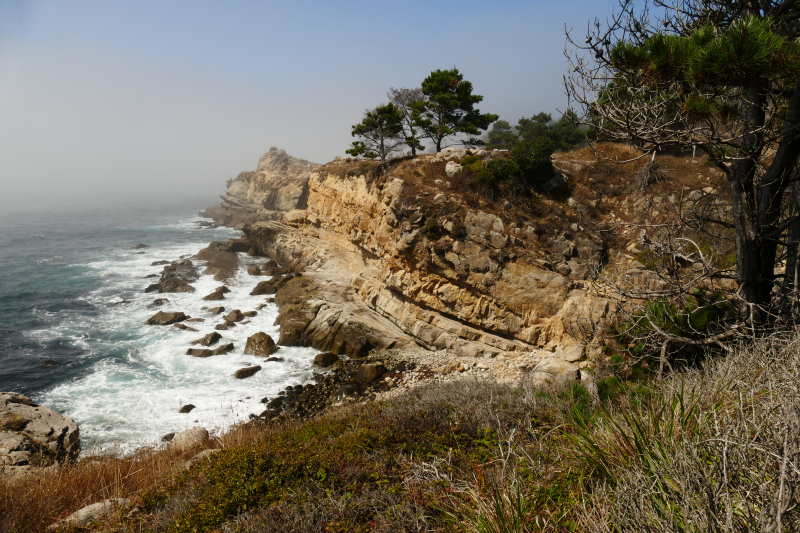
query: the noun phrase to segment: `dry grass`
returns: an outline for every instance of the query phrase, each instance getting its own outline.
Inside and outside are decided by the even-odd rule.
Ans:
[[[110,453],[101,455],[90,455],[75,463],[20,477],[0,477],[0,533],[43,531],[48,526],[87,505],[110,498],[127,498],[136,500],[148,494],[166,490],[171,486],[174,476],[180,472],[185,461],[204,449],[228,448],[253,442],[264,435],[263,430],[251,427],[242,427],[210,440],[204,445],[180,452],[163,447],[141,449],[131,454]]]
[[[614,532],[631,531],[796,531],[800,520],[800,337],[764,339],[726,358],[708,361],[704,367],[673,375],[662,383],[626,383],[616,378],[599,382],[596,397],[577,385],[543,390],[528,380],[516,387],[485,380],[468,380],[421,387],[389,403],[355,405],[305,423],[240,428],[209,444],[227,450],[189,472],[180,472],[180,464],[198,450],[177,454],[164,450],[149,450],[121,458],[90,458],[57,471],[5,483],[2,487],[2,531],[41,531],[58,516],[86,504],[108,497],[135,497],[143,511],[121,523],[104,526],[132,531],[245,531],[254,532],[447,531],[494,532],[571,531]]]

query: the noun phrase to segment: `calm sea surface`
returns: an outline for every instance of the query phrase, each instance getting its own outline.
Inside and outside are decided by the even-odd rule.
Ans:
[[[234,342],[235,350],[228,355],[197,359],[184,354],[192,342],[213,330],[218,321],[202,308],[210,305],[201,298],[221,284],[205,274],[194,285],[198,292],[187,294],[144,294],[143,289],[156,280],[144,276],[161,273],[162,266],[152,266],[154,262],[193,256],[210,242],[242,235],[231,229],[203,229],[197,212],[214,200],[167,204],[31,210],[0,215],[0,391],[16,391],[74,418],[80,426],[83,449],[119,447],[125,449],[155,443],[163,434],[197,425],[219,431],[264,409],[258,400],[309,378],[314,351],[306,348],[282,348],[278,354],[286,361],[266,364],[243,354],[246,337],[262,330],[278,341],[278,329],[272,325],[278,310],[269,303],[250,323],[222,333],[225,342]],[[266,299],[248,295],[257,280],[245,274],[248,267],[261,262],[240,253],[241,269],[227,284],[232,291],[221,304],[228,309],[253,310]],[[171,303],[159,309],[181,311],[206,321],[193,324],[200,332],[187,332],[168,327],[145,326],[144,321],[158,310],[148,307],[157,297],[167,297]],[[260,363],[265,369],[246,380],[235,380],[231,374],[246,363]],[[197,407],[189,414],[177,413],[182,405],[190,403]],[[143,250],[131,249],[140,241],[151,247]]]

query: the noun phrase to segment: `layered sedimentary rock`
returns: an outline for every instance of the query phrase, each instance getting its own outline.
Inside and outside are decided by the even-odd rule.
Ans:
[[[400,175],[429,172],[431,165],[442,164],[441,179],[420,188],[419,180],[404,180],[388,171],[379,177],[360,174],[358,165],[337,160],[322,167],[290,156],[274,147],[260,159],[257,172],[243,173],[230,183],[222,205],[206,211],[217,223],[244,228],[246,237],[237,246],[279,262],[283,268],[260,268],[258,274],[273,276],[259,283],[252,294],[274,295],[279,308],[280,345],[304,345],[339,354],[358,356],[370,349],[414,343],[430,349],[447,349],[466,356],[493,356],[502,352],[548,350],[571,362],[583,357],[586,340],[613,317],[613,308],[584,281],[602,260],[603,248],[587,236],[547,242],[547,251],[533,259],[528,250],[542,247],[531,227],[521,228],[493,214],[465,206],[457,191],[449,190],[444,180],[461,172],[455,165],[466,153],[454,149],[408,161]],[[486,160],[504,155],[480,150],[475,154]]]
[[[261,178],[240,176],[228,191],[248,207],[245,245],[302,275],[280,273],[260,283],[254,294],[273,294],[280,309],[281,345],[306,345],[341,355],[410,342],[432,349],[447,349],[466,356],[492,356],[503,352],[548,350],[571,362],[581,358],[590,335],[613,317],[609,303],[592,292],[585,280],[601,259],[602,247],[588,238],[558,241],[548,250],[559,269],[542,260],[528,257],[525,250],[540,246],[531,228],[520,228],[493,214],[465,206],[457,192],[431,190],[388,173],[377,177],[359,174],[354,164],[336,161],[315,170],[308,165],[298,167],[308,172],[307,193],[287,195],[285,203],[277,199],[289,179],[298,182],[299,169],[289,178],[265,173]],[[459,160],[465,152],[450,151],[409,161],[411,168]],[[274,149],[262,158],[264,168],[276,169],[278,160],[288,161],[285,168],[294,168],[284,152]],[[236,225],[229,212],[209,212],[220,223]],[[498,153],[478,152],[480,158],[500,157]]]

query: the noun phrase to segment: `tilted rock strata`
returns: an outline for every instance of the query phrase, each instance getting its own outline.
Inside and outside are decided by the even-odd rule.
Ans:
[[[397,326],[417,343],[430,349],[447,349],[466,356],[487,355],[545,347],[550,350],[583,350],[578,340],[584,328],[576,322],[579,316],[590,329],[608,320],[612,314],[608,302],[592,294],[583,282],[501,254],[510,240],[502,220],[488,213],[470,212],[460,222],[466,232],[444,236],[435,241],[429,239],[416,214],[418,210],[400,178],[370,183],[364,176],[343,178],[329,172],[314,172],[309,180],[308,208],[289,212],[283,221],[292,223],[259,222],[246,230],[247,242],[281,263],[304,268],[305,277],[335,278],[347,271],[347,286],[339,288]],[[320,308],[326,304],[323,298],[313,298],[294,313],[302,324],[304,317],[318,314],[312,303],[318,300]],[[304,342],[321,350],[331,350],[330,344]],[[278,290],[275,303],[288,303]],[[599,250],[587,245],[584,252],[589,255]],[[291,312],[281,308],[284,323]],[[307,286],[305,293],[314,295],[316,289]]]

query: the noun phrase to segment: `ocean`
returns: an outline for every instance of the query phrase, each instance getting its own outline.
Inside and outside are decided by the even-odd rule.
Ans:
[[[224,342],[233,342],[235,349],[226,355],[198,359],[185,354],[191,342],[212,331],[221,320],[202,308],[224,305],[227,310],[253,311],[267,298],[248,294],[259,279],[246,274],[246,269],[267,260],[240,255],[239,273],[226,284],[231,290],[222,302],[206,302],[201,299],[222,284],[205,274],[195,283],[196,293],[143,293],[144,288],[158,280],[144,278],[163,269],[151,263],[193,256],[210,242],[241,236],[241,232],[226,228],[203,228],[198,212],[213,201],[177,201],[146,205],[99,205],[94,207],[42,209],[0,213],[0,391],[18,392],[73,418],[79,425],[83,452],[132,449],[158,443],[163,435],[199,425],[217,433],[264,410],[260,399],[311,379],[314,349],[282,346],[277,354],[285,360],[269,363],[244,354],[245,338],[261,330],[279,341],[278,328],[273,324],[279,310],[269,303],[248,324],[222,332]],[[206,321],[190,324],[200,332],[189,332],[170,327],[147,326],[143,323],[158,310],[179,311]],[[260,364],[264,369],[248,379],[238,380],[232,374],[247,363]],[[156,308],[149,307],[155,298],[167,298],[170,304]],[[189,414],[178,413],[185,403],[197,406]],[[140,242],[151,246],[142,250],[131,249]]]

